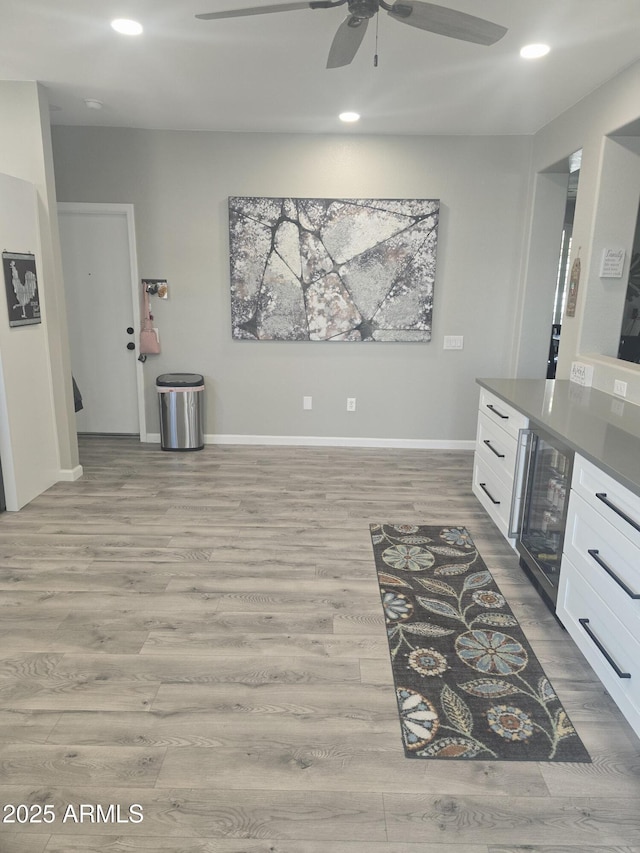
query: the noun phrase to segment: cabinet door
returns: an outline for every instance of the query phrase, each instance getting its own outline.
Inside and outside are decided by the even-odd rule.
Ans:
[[[576,454],[572,483],[572,488],[592,506],[618,531],[630,540],[640,550],[640,498],[587,460]]]
[[[519,431],[528,427],[528,421],[527,417],[514,409],[509,405],[493,394],[485,389],[481,389],[479,411],[512,436],[512,438],[517,439]]]
[[[509,520],[512,492],[512,484],[505,481],[476,453],[474,465],[473,492],[506,538],[508,538],[509,528]]]
[[[508,484],[513,482],[516,461],[517,441],[511,435],[501,428],[481,411],[478,420],[476,451]]]
[[[632,634],[640,639],[640,552],[627,538],[623,536],[601,515],[576,493],[572,492],[570,500],[564,549],[567,556],[602,599],[614,612]]]
[[[640,642],[625,627],[565,554],[563,560],[558,599],[557,615],[618,706],[638,735],[640,735]]]

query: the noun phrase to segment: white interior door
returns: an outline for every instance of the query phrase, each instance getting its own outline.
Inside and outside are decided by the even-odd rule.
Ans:
[[[72,372],[83,398],[83,409],[76,414],[78,433],[139,434],[141,430],[137,375],[138,331],[139,318],[132,294],[132,254],[136,249],[130,245],[130,226],[126,212],[119,206],[112,212],[103,207],[92,205],[90,210],[75,209],[70,205],[60,204],[59,209],[59,225],[68,322]],[[128,344],[136,347],[128,350]]]

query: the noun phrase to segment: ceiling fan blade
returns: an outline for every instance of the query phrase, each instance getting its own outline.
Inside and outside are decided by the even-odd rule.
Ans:
[[[196,14],[195,17],[202,20],[218,19],[266,14],[276,12],[285,12],[313,8],[312,3],[300,1],[276,5],[271,5],[256,7],[252,7],[216,12]]]
[[[338,29],[334,38],[330,49],[326,67],[331,68],[343,67],[351,63],[357,52],[364,37],[368,24],[368,19],[359,18],[352,16],[348,16]]]
[[[322,9],[331,8],[345,4],[348,0],[306,0],[299,0],[299,2],[294,2],[282,4],[253,7],[248,7],[239,9],[216,12],[196,14],[197,19],[207,20],[249,16],[264,14],[310,9]]]
[[[505,35],[507,28],[483,19],[449,8],[419,0],[410,0],[410,2],[395,2],[387,10],[389,15],[396,20],[414,27],[460,40],[486,45],[492,45]]]

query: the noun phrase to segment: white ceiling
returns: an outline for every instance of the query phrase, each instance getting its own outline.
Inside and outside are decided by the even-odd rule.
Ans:
[[[430,134],[531,134],[640,57],[640,0],[450,0],[446,5],[508,27],[508,35],[491,47],[469,44],[402,25],[383,12],[378,15],[378,68],[374,67],[376,25],[372,22],[354,62],[346,68],[325,70],[326,57],[335,32],[346,16],[345,8],[297,11],[213,21],[195,20],[195,13],[278,3],[283,0],[0,0],[0,80],[38,80],[48,89],[53,124],[204,130],[319,133]],[[145,27],[142,37],[117,35],[108,25],[115,16],[138,19]],[[518,52],[524,43],[546,41],[553,47],[546,59],[523,61]],[[357,126],[343,126],[336,114],[345,109],[357,110],[363,117]],[[101,111],[87,109],[84,98],[98,98],[104,105]]]

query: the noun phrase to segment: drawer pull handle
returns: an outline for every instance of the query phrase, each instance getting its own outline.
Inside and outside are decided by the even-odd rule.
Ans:
[[[487,439],[482,442],[499,458],[505,458],[505,454],[503,454],[496,450],[491,444],[490,440]]]
[[[631,678],[631,674],[621,670],[596,636],[589,626],[589,619],[585,618],[579,618],[579,622],[599,650],[616,673],[619,678],[624,679]]]
[[[509,416],[502,413],[495,408],[493,404],[487,404],[487,408],[489,409],[500,418],[503,419],[509,419]]]
[[[606,493],[596,493],[595,496],[622,518],[636,530],[640,532],[640,524],[633,519],[609,500]]]
[[[487,495],[494,505],[499,505],[500,501],[495,499],[491,494],[487,488],[485,483],[479,483],[479,485]]]
[[[599,551],[596,549],[589,549],[588,553],[609,575],[624,591],[630,598],[636,600],[640,599],[640,593],[633,592],[615,573],[599,555]]]

